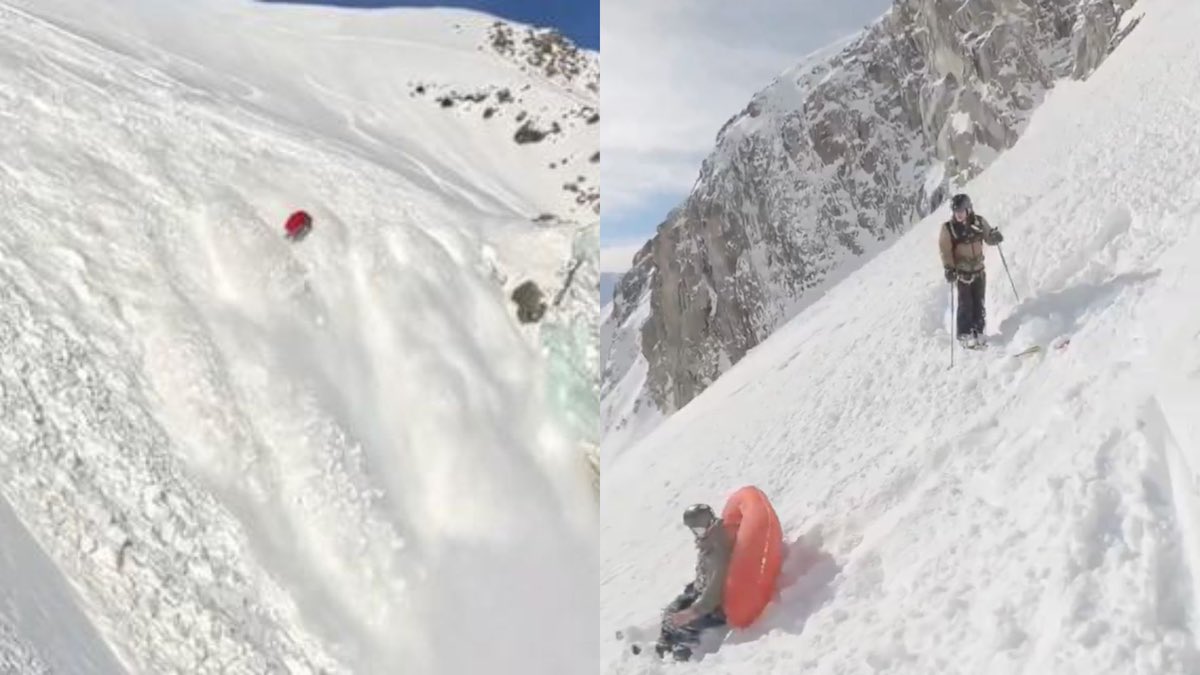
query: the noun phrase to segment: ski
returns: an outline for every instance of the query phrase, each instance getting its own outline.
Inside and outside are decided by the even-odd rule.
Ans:
[[[1014,358],[1016,358],[1032,354],[1042,352],[1044,347],[1041,345],[1033,345],[1013,355]],[[1068,346],[1071,342],[1070,338],[1066,338],[1052,344],[1054,350],[1061,350]]]

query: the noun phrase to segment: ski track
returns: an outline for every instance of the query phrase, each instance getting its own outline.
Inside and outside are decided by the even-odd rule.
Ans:
[[[1145,20],[1088,82],[1064,82],[1052,92],[1017,145],[967,187],[981,211],[1006,232],[1005,253],[1022,301],[1015,300],[997,255],[989,250],[989,351],[959,353],[948,371],[946,286],[938,280],[935,241],[940,218],[929,218],[786,325],[680,412],[610,463],[603,482],[602,621],[605,673],[699,672],[928,673],[1192,673],[1200,669],[1197,641],[1200,545],[1195,443],[1185,423],[1200,400],[1200,326],[1184,307],[1198,286],[1200,139],[1189,102],[1200,89],[1200,56],[1183,27],[1200,22],[1200,7],[1147,0]],[[662,666],[622,651],[610,631],[653,618],[690,576],[693,553],[677,515],[689,502],[719,502],[743,484],[756,484],[770,495],[783,521],[788,554],[799,562],[760,622],[693,664]],[[1048,345],[1067,336],[1071,345],[1018,359],[1008,356],[1033,343]]]
[[[0,672],[204,673],[477,672],[482,667],[560,673],[597,660],[585,614],[594,605],[594,497],[576,448],[547,424],[537,380],[543,373],[538,351],[509,315],[510,306],[482,257],[485,228],[520,230],[536,202],[509,190],[511,176],[473,181],[462,156],[438,167],[391,148],[392,164],[339,141],[191,85],[161,63],[148,62],[2,3],[0,7],[0,109],[10,113],[0,147],[0,202],[7,215],[0,239],[0,438],[0,492],[77,592],[82,625],[114,652],[92,670],[58,660],[0,603]],[[552,273],[573,233],[537,232],[511,245],[551,244],[521,253]],[[301,203],[319,223],[310,238],[294,246],[279,235],[281,219]],[[529,665],[528,634],[557,638]],[[260,97],[248,82],[241,98]]]

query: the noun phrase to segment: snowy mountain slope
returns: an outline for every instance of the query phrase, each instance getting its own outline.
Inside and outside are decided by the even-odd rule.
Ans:
[[[605,673],[653,673],[667,670],[615,643],[613,630],[651,623],[691,574],[694,553],[678,517],[686,505],[699,501],[718,503],[741,484],[758,484],[772,497],[784,525],[788,554],[779,598],[755,627],[729,636],[719,650],[671,672],[754,673],[1192,673],[1200,669],[1196,627],[1200,611],[1200,443],[1193,412],[1200,407],[1200,315],[1193,311],[1200,250],[1200,132],[1194,123],[1200,91],[1200,54],[1189,32],[1200,19],[1196,4],[1145,0],[1143,23],[1089,80],[1056,87],[1015,146],[966,187],[982,213],[1006,232],[1004,250],[1023,300],[1014,300],[994,249],[989,252],[990,352],[960,354],[948,370],[948,288],[940,279],[935,243],[940,216],[931,216],[787,324],[695,400],[606,467],[603,499],[601,620]],[[1008,355],[1032,343],[1051,345],[1059,336],[1071,338],[1066,348],[1019,359]]]
[[[512,118],[505,132],[404,90],[351,108],[300,76],[335,76],[348,91],[411,74],[482,85],[488,77],[570,114],[583,94],[470,41],[438,43],[457,23],[486,37],[492,20],[458,12],[391,12],[392,29],[356,13],[232,3],[106,3],[0,3],[0,117],[0,199],[7,223],[0,234],[0,452],[0,494],[79,594],[78,609],[130,672],[243,673],[292,672],[568,672],[595,661],[594,496],[580,451],[579,424],[561,414],[594,402],[592,354],[577,348],[595,316],[596,220],[544,176],[543,159],[586,145],[587,123],[547,144],[515,144]],[[551,299],[541,324],[519,325],[507,294],[527,277],[536,279]],[[48,658],[56,648],[2,610],[22,648],[58,672],[77,672]],[[295,207],[314,213],[314,233],[296,246],[281,239],[281,220]],[[383,46],[337,49],[347,25],[402,37]],[[197,37],[156,32],[157,45],[130,37],[139,20],[165,31],[184,10]],[[326,35],[315,51],[256,37],[265,33]],[[365,135],[358,116],[388,110]],[[291,58],[304,67],[277,70]]]
[[[606,466],[621,452],[661,421],[663,417],[643,387],[649,365],[640,350],[640,332],[628,329],[628,323],[645,322],[648,305],[641,305],[645,310],[630,315],[622,325],[615,325],[611,320],[613,308],[610,302],[601,316],[601,353],[609,355],[602,378],[601,419],[605,429],[601,455],[602,465]],[[614,371],[625,373],[619,380],[603,377]]]
[[[1087,76],[1136,27],[1129,10],[1134,0],[895,0],[888,12],[861,32],[802,59],[761,90],[723,126],[688,198],[662,222],[639,263],[646,272],[628,277],[617,287],[613,322],[637,333],[647,365],[646,399],[666,416],[678,410],[784,323],[939,205],[956,185],[976,175],[1020,136],[1029,117],[1058,81]],[[639,302],[649,302],[648,318],[633,325],[626,320]],[[623,372],[608,369],[612,382],[626,378]],[[605,430],[628,425],[618,417]]]
[[[600,374],[600,421],[602,430],[601,459],[605,464],[654,428],[664,417],[646,386],[649,368],[642,346],[643,326],[650,316],[650,288],[655,272],[649,261],[651,247],[648,243],[633,256],[633,266],[623,274],[617,288],[621,289],[605,307],[600,320],[600,352],[602,359]]]
[[[505,208],[535,216],[546,213],[581,221],[595,219],[599,206],[595,198],[576,204],[585,193],[598,193],[598,163],[590,161],[597,148],[598,97],[598,54],[555,43],[547,36],[526,45],[527,30],[466,10],[428,9],[358,11],[213,0],[184,3],[147,3],[141,0],[10,0],[10,5],[21,6],[111,50],[128,55],[190,87],[189,95],[217,98],[291,122],[300,127],[355,146],[357,153],[388,167],[404,169],[431,188],[449,190],[485,208]],[[549,48],[576,67],[535,70],[528,62]],[[525,121],[540,130],[561,129],[538,142],[516,143],[513,136]],[[476,179],[476,185],[458,185],[439,170]],[[508,37],[499,41],[497,29]]]
[[[4,500],[0,499],[0,588],[0,672],[28,674],[63,673],[96,674],[125,672],[89,620],[79,611],[77,595],[26,531]]]

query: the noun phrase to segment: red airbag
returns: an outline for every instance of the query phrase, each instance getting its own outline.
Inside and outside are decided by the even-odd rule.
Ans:
[[[782,561],[782,533],[778,518],[766,495],[756,487],[748,486],[737,490],[728,500],[722,514],[724,525],[734,541],[734,545],[730,567],[726,580],[723,608],[729,624],[740,629],[751,625],[760,615],[773,596]]]

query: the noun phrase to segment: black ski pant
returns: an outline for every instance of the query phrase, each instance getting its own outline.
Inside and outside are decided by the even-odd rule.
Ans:
[[[973,333],[980,335],[984,334],[985,324],[985,305],[986,273],[982,270],[973,274],[961,273],[957,285],[958,297],[957,320],[957,334],[960,338]]]
[[[668,651],[673,651],[676,646],[694,647],[699,644],[700,634],[706,629],[720,627],[726,625],[726,619],[721,609],[705,614],[682,626],[671,625],[666,619],[671,615],[690,607],[700,596],[693,583],[689,583],[684,590],[664,611],[660,637],[657,648],[660,657]]]

